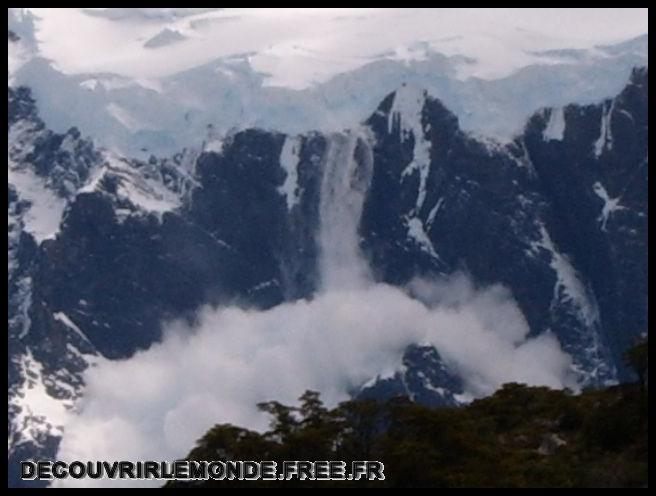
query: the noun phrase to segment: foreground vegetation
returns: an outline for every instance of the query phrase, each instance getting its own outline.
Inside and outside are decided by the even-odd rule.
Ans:
[[[396,487],[646,487],[648,479],[648,396],[646,384],[647,348],[645,343],[641,351],[634,351],[633,361],[644,362],[644,371],[640,369],[639,382],[584,392],[575,396],[572,392],[508,383],[493,395],[460,408],[431,408],[410,402],[406,397],[382,403],[369,400],[348,401],[331,410],[325,408],[316,392],[308,391],[300,398],[297,408],[270,401],[258,406],[271,417],[270,431],[262,434],[228,424],[215,425],[188,455],[187,460],[318,460],[376,460],[384,462],[386,479],[382,481],[230,481],[170,482],[167,487],[226,487],[230,486],[307,487],[387,486]]]
[[[625,385],[576,395],[540,387],[507,384],[491,397],[475,401],[464,408],[432,409],[401,398],[385,403],[370,401],[349,401],[332,410],[323,408],[317,393],[307,392],[300,399],[300,405],[294,408],[274,402],[262,404],[261,408],[271,414],[271,431],[262,434],[230,425],[217,425],[206,434],[188,456],[189,460],[235,459],[240,460],[382,460],[385,465],[386,481],[316,481],[262,482],[210,481],[168,484],[173,486],[218,487],[242,485],[267,486],[316,486],[477,487],[643,487],[647,485],[647,395],[636,385]]]

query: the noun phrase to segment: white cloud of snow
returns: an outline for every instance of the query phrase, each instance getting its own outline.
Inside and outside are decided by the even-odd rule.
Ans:
[[[102,361],[86,374],[87,390],[80,406],[82,412],[67,424],[58,459],[172,459],[183,456],[214,423],[228,422],[256,429],[265,429],[268,419],[256,409],[255,403],[273,399],[291,404],[306,389],[320,390],[326,403],[334,406],[372,377],[388,375],[400,366],[404,348],[411,343],[435,344],[446,362],[464,378],[467,392],[475,397],[490,393],[504,382],[514,381],[558,387],[571,386],[569,357],[562,352],[556,339],[548,334],[529,339],[527,324],[507,292],[499,286],[476,292],[464,275],[448,281],[415,281],[411,291],[423,301],[411,297],[399,289],[380,284],[352,290],[332,290],[316,296],[313,300],[287,303],[262,312],[233,308],[204,308],[194,329],[178,321],[170,324],[163,341],[125,361]]]

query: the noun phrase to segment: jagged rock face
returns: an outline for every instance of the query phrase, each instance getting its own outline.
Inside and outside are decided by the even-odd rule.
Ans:
[[[543,130],[547,125],[547,112],[534,116],[527,125],[524,140],[532,161],[556,213],[552,225],[553,239],[569,256],[597,301],[602,335],[613,353],[613,362],[623,370],[621,354],[638,334],[647,330],[647,252],[648,118],[647,69],[635,69],[627,86],[616,98],[607,100],[600,105],[583,107],[571,105],[562,110],[563,130],[561,139],[545,139]]]
[[[197,155],[188,150],[173,157],[144,162],[122,158],[95,148],[74,129],[62,135],[49,131],[40,120],[27,88],[9,88],[9,365],[9,464],[25,457],[53,457],[61,433],[50,413],[68,409],[82,392],[82,372],[100,356],[112,359],[127,357],[158,340],[167,319],[192,318],[202,305],[232,304],[263,309],[289,300],[312,297],[320,284],[318,228],[320,224],[322,180],[331,145],[346,139],[317,133],[297,137],[256,130],[242,131]],[[458,119],[438,101],[405,86],[385,99],[366,123],[370,145],[360,138],[353,151],[355,161],[372,160],[372,173],[359,225],[362,249],[375,279],[402,286],[417,276],[428,277],[466,269],[478,284],[501,283],[511,290],[533,333],[554,332],[573,359],[584,384],[594,385],[624,377],[620,355],[636,334],[646,330],[647,305],[647,70],[636,70],[623,93],[599,105],[541,110],[529,121],[523,135],[504,147],[476,139],[459,130]],[[402,393],[434,406],[462,402],[463,383],[432,348],[417,346],[407,349],[401,374],[376,381],[354,394],[381,397]],[[34,411],[27,400],[37,390],[53,402],[48,411]]]
[[[317,224],[322,156],[327,140],[318,134],[297,138],[298,151],[292,165],[297,177],[291,206],[281,191],[287,176],[279,164],[285,141],[292,138],[258,131],[245,131],[232,137],[222,153],[180,154],[172,158],[145,162],[124,159],[95,149],[73,129],[62,136],[47,130],[38,117],[34,101],[26,88],[9,89],[9,276],[9,392],[10,480],[20,485],[17,461],[30,457],[53,458],[61,435],[57,420],[49,418],[51,411],[38,411],[28,403],[36,391],[52,400],[51,410],[67,410],[82,392],[82,372],[100,356],[111,359],[128,357],[160,339],[163,323],[174,318],[192,318],[201,305],[232,304],[265,309],[288,299],[311,296],[316,286],[316,246],[314,240]],[[33,221],[39,204],[33,202],[36,193],[51,199],[58,208],[55,217],[44,226]]]
[[[9,175],[8,198],[8,343],[9,347],[8,368],[9,471],[11,481],[20,485],[18,461],[30,458],[47,458],[55,452],[61,435],[59,423],[63,412],[72,406],[82,387],[81,374],[92,360],[95,353],[94,347],[84,336],[62,322],[61,315],[57,314],[40,295],[49,287],[38,282],[38,266],[47,263],[43,250],[57,229],[66,204],[86,179],[100,158],[89,141],[83,140],[74,128],[62,136],[47,130],[38,117],[34,102],[26,88],[8,89],[8,120],[9,128],[8,169]]]
[[[446,367],[439,353],[434,347],[410,345],[403,356],[402,369],[390,377],[377,377],[372,379],[371,384],[366,384],[360,391],[356,392],[357,397],[364,399],[390,399],[397,396],[407,396],[412,400],[431,406],[458,406],[465,400],[463,384],[461,379]]]
[[[646,330],[647,302],[647,69],[636,69],[626,89],[614,99],[596,105],[539,111],[528,123],[524,134],[508,147],[489,146],[459,131],[456,118],[438,102],[408,87],[387,98],[368,122],[376,136],[374,176],[362,219],[363,246],[381,280],[400,285],[419,274],[442,274],[464,267],[480,284],[499,282],[511,289],[534,334],[554,331],[589,385],[626,377],[620,354],[638,334]]]
[[[220,153],[205,153],[199,157],[196,166],[198,180],[201,186],[194,191],[186,214],[195,225],[221,241],[242,258],[245,266],[239,273],[240,284],[244,284],[244,303],[248,304],[257,301],[261,307],[273,306],[287,299],[309,296],[313,292],[316,267],[316,254],[314,236],[317,223],[318,189],[321,176],[320,162],[326,140],[318,136],[299,139],[297,145],[298,149],[293,166],[298,177],[296,191],[297,197],[293,205],[279,191],[287,178],[280,162],[286,143],[291,137],[251,130],[236,134]]]

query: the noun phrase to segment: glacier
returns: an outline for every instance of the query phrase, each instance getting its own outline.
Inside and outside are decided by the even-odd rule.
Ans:
[[[475,72],[463,77],[463,69],[489,59],[466,56],[469,44],[459,48],[450,41],[421,42],[422,33],[403,34],[404,43],[390,51],[379,45],[371,55],[351,57],[355,62],[340,65],[337,57],[310,51],[311,61],[294,59],[293,53],[304,50],[303,40],[277,55],[271,66],[259,67],[257,61],[263,53],[232,38],[229,53],[212,53],[211,32],[225,30],[225,23],[255,22],[260,17],[226,11],[168,13],[162,20],[147,11],[130,25],[131,35],[140,38],[154,30],[181,28],[180,34],[193,37],[193,49],[207,55],[203,60],[184,55],[185,65],[176,68],[169,63],[182,55],[174,51],[184,40],[158,48],[145,49],[129,48],[138,63],[132,71],[108,64],[94,69],[70,67],[58,58],[57,46],[49,46],[48,39],[68,36],[50,12],[10,11],[9,28],[20,36],[23,44],[10,49],[10,78],[15,86],[23,85],[31,87],[46,125],[59,133],[74,125],[100,145],[124,155],[139,157],[168,155],[202,143],[210,134],[221,135],[234,129],[257,127],[298,135],[309,131],[336,132],[353,127],[371,114],[383,97],[405,84],[424,89],[441,100],[456,113],[464,130],[503,142],[511,141],[531,113],[538,107],[556,107],[571,103],[594,103],[620,92],[633,66],[647,65],[647,37],[638,26],[632,39],[613,44],[589,42],[586,48],[547,50],[548,41],[527,45],[529,37],[514,40],[521,62],[493,76],[482,77]],[[307,23],[338,23],[333,29],[357,29],[360,22],[372,29],[390,21],[385,16],[350,20],[345,28],[340,21],[311,13]],[[314,62],[331,67],[325,77],[298,84],[285,82],[284,77],[312,73]],[[116,38],[116,21],[102,20],[110,40]],[[167,71],[150,74],[145,68],[166,60]],[[95,61],[102,53],[89,54],[85,41],[70,41]],[[189,15],[197,23],[205,21],[211,25],[195,33]],[[75,22],[84,27],[90,15],[78,12]],[[263,13],[260,22],[279,22],[273,13]],[[152,52],[165,49],[161,56]],[[511,50],[505,42],[503,51]],[[403,57],[397,53],[404,46]],[[97,22],[98,12],[91,17]]]

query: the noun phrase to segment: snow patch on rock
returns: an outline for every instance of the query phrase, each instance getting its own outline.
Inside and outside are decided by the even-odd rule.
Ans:
[[[545,140],[553,140],[562,141],[566,125],[564,114],[564,109],[561,107],[557,107],[550,110],[549,115],[549,119],[546,128],[544,129],[543,136]]]
[[[125,159],[107,151],[105,155],[106,162],[90,179],[88,183],[80,189],[77,193],[86,193],[98,191],[102,191],[104,178],[110,178],[116,181],[115,197],[121,200],[127,201],[133,208],[132,210],[116,209],[117,218],[122,221],[134,212],[139,213],[154,214],[161,220],[163,214],[181,207],[182,201],[181,195],[170,190],[160,181],[155,178],[147,177]]]
[[[9,446],[14,449],[24,443],[30,443],[42,447],[46,439],[51,436],[61,436],[72,407],[72,400],[58,399],[48,393],[44,380],[43,367],[33,356],[28,348],[26,352],[18,358],[21,370],[22,384],[9,399],[10,410],[15,408],[16,414],[13,418],[13,427],[10,431]]]
[[[422,120],[424,107],[426,99],[426,91],[408,85],[404,85],[394,93],[394,100],[388,116],[388,131],[390,135],[396,129],[400,131],[402,143],[406,141],[412,137],[414,144],[412,160],[402,172],[402,178],[410,175],[417,171],[419,175],[418,193],[415,210],[418,213],[422,207],[426,197],[426,186],[430,168],[431,143],[425,136],[426,130]]]
[[[408,229],[408,234],[422,249],[433,257],[439,260],[440,258],[436,252],[431,241],[425,231],[422,221],[418,217],[413,217],[406,220],[406,222]]]
[[[594,145],[595,156],[598,157],[607,149],[612,149],[612,139],[611,120],[614,109],[615,99],[610,102],[604,102],[602,109],[602,112],[599,137]]]
[[[580,276],[566,255],[561,253],[556,247],[544,225],[540,224],[540,229],[541,241],[532,243],[534,248],[540,247],[545,249],[551,254],[551,260],[550,265],[556,274],[557,280],[554,290],[554,301],[569,301],[577,308],[582,319],[589,326],[596,325],[599,321],[599,310],[596,302],[582,281]]]
[[[605,231],[610,214],[616,211],[625,209],[626,208],[620,205],[620,198],[611,198],[603,185],[599,182],[595,182],[593,186],[593,190],[597,196],[599,196],[603,201],[602,210],[598,218],[601,225],[601,229]]]
[[[285,171],[286,175],[284,183],[277,190],[285,197],[288,210],[290,210],[299,202],[298,168],[299,158],[303,139],[299,136],[293,137],[287,136],[281,151],[279,162],[281,167]]]
[[[56,320],[62,323],[90,345],[93,346],[92,344],[84,333],[65,313],[61,312],[56,312],[52,315]]]
[[[8,171],[8,183],[15,187],[19,197],[30,204],[28,210],[22,215],[23,229],[32,235],[39,244],[46,239],[54,238],[58,232],[67,203],[65,199],[60,197],[52,190],[48,188],[45,181],[28,168],[19,169],[10,159]]]

